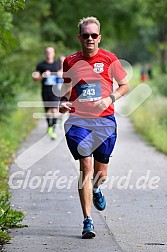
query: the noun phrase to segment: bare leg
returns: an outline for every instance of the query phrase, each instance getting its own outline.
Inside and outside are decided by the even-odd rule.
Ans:
[[[56,118],[57,117],[59,112],[58,109],[59,108],[52,108],[52,112],[54,117]]]
[[[52,114],[51,109],[46,109],[45,114],[46,112],[46,119],[48,124],[48,128],[50,126],[50,122],[51,114]]]
[[[96,160],[94,162],[94,188],[99,188],[97,187],[101,185],[99,184],[101,184],[106,180],[107,172],[108,164],[101,163]]]
[[[58,108],[52,108],[53,122],[53,127],[55,131],[56,128],[57,118],[59,110],[58,112]]]
[[[88,215],[88,217],[91,217],[91,213],[92,197],[92,185],[91,181],[92,175],[92,159],[91,157],[88,157],[80,159],[80,176],[78,185],[78,189],[80,198],[81,205],[84,217],[85,219]]]

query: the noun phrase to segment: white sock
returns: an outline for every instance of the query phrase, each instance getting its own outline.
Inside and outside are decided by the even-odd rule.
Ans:
[[[97,188],[93,188],[93,192],[96,193],[100,192],[101,191],[100,186]]]
[[[93,221],[91,217],[87,217],[83,220],[85,221],[86,219],[90,219],[93,224]]]

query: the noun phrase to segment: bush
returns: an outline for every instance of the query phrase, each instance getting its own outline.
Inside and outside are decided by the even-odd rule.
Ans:
[[[157,93],[161,94],[163,96],[167,97],[167,74],[166,76],[164,75],[160,76],[159,74],[158,78],[155,78],[152,83],[152,84],[154,87]]]
[[[4,115],[8,114],[13,110],[15,106],[14,107],[16,92],[15,84],[16,82],[15,77],[9,72],[8,72],[2,68],[1,69],[2,71],[0,77],[0,112],[1,116],[0,120],[2,120],[4,116]]]

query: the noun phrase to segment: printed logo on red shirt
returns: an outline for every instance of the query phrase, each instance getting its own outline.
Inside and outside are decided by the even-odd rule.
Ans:
[[[97,73],[102,73],[104,70],[104,64],[102,63],[96,63],[95,62],[93,71]]]

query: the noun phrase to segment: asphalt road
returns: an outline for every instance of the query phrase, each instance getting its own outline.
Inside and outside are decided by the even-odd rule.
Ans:
[[[94,239],[86,240],[81,239],[82,225],[82,214],[77,189],[78,167],[78,162],[73,160],[69,152],[65,142],[63,129],[58,125],[58,138],[55,142],[51,140],[45,135],[46,127],[45,121],[41,121],[37,128],[31,133],[27,140],[21,146],[17,153],[16,163],[11,166],[9,182],[11,187],[13,208],[26,212],[24,223],[29,226],[19,229],[11,230],[12,239],[10,243],[5,245],[4,248],[7,252],[23,252],[64,251],[83,252],[87,251],[96,252],[143,252],[148,251],[152,252],[167,251],[167,185],[166,181],[167,175],[167,156],[160,153],[143,141],[141,137],[135,133],[133,128],[128,118],[117,117],[118,125],[118,139],[109,166],[108,177],[103,190],[107,200],[107,207],[103,212],[99,212],[93,207],[92,217],[94,221],[96,236]]]

